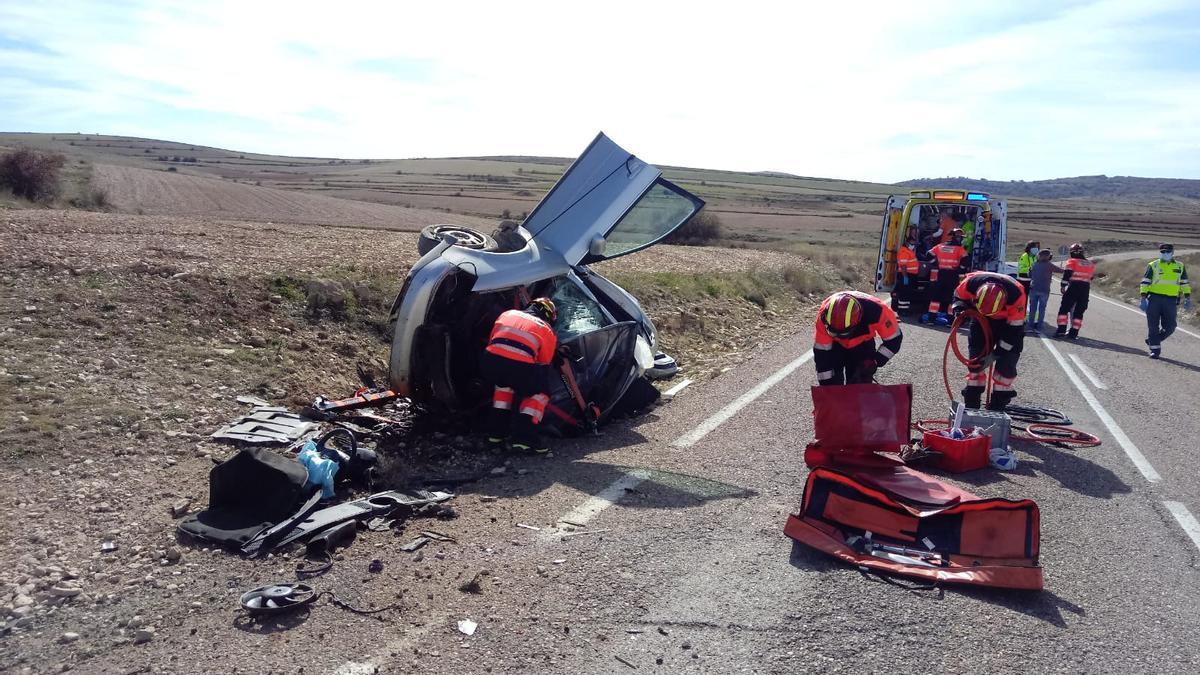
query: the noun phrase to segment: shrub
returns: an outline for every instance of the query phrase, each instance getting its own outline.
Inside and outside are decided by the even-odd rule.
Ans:
[[[667,237],[663,242],[669,244],[698,246],[711,244],[722,237],[722,227],[718,216],[714,212],[702,211]]]
[[[0,158],[0,187],[6,187],[17,196],[34,201],[48,201],[58,194],[60,187],[60,173],[66,158],[59,154],[38,152],[27,148],[22,148],[13,151]]]
[[[509,209],[504,209],[501,214],[501,218],[505,220],[511,219],[511,214]]]
[[[168,172],[177,172],[177,167],[173,166],[170,166],[165,169]]]

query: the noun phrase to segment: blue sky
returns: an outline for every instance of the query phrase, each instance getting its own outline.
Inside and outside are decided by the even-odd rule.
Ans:
[[[441,2],[415,6],[394,2],[46,2],[0,0],[0,130],[123,134],[279,154],[376,158],[507,154],[576,155],[599,129],[650,162],[721,169],[785,171],[803,175],[888,181],[949,175],[1024,180],[1091,174],[1200,178],[1200,3],[1195,0],[1054,0],[969,3],[942,0],[842,3],[718,2]]]

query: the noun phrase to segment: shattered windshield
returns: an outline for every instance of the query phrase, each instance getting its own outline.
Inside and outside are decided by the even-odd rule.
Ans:
[[[564,277],[556,280],[553,292],[550,297],[557,309],[558,317],[554,327],[560,342],[604,327],[609,324],[602,308],[575,283]]]

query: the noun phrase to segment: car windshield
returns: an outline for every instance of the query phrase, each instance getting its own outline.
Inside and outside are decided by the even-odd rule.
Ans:
[[[608,235],[604,253],[605,257],[614,257],[646,246],[667,235],[682,221],[689,217],[698,207],[695,200],[679,192],[669,184],[660,180],[654,184],[622,218]]]
[[[578,285],[564,277],[556,280],[553,291],[550,296],[555,305],[558,315],[554,328],[560,341],[566,341],[578,336],[605,327],[609,323],[600,305],[585,293]]]

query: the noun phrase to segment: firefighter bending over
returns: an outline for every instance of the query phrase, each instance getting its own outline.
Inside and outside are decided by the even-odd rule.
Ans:
[[[1057,317],[1057,330],[1053,337],[1066,337],[1070,339],[1076,339],[1082,326],[1083,316],[1088,306],[1090,295],[1090,284],[1095,272],[1095,263],[1087,259],[1082,244],[1076,243],[1070,246],[1068,259],[1064,265],[1061,283],[1062,296]]]
[[[552,327],[557,317],[554,303],[546,298],[536,298],[523,310],[507,310],[494,323],[481,364],[482,375],[494,384],[492,408],[488,429],[490,443],[504,443],[511,435],[511,447],[516,450],[545,453],[548,447],[537,432],[550,399],[544,391],[552,373],[550,365],[556,360],[557,337]],[[514,417],[514,407],[520,404]]]
[[[884,302],[873,296],[855,291],[842,291],[829,296],[820,306],[815,328],[814,360],[818,381],[821,386],[863,383],[870,383],[875,372],[898,352],[903,338],[897,316]],[[876,336],[882,342],[876,347]]]
[[[988,366],[994,363],[995,369],[992,375],[992,393],[988,409],[1002,412],[1016,395],[1014,384],[1017,374],[1017,365],[1023,346],[1026,305],[1026,293],[1018,281],[1006,275],[988,272],[971,272],[957,287],[952,311],[957,314],[973,306],[984,318],[990,328],[991,338],[990,351],[985,351],[984,327],[977,321],[972,322],[968,341],[970,364],[962,396],[967,408],[980,409],[988,378]]]

